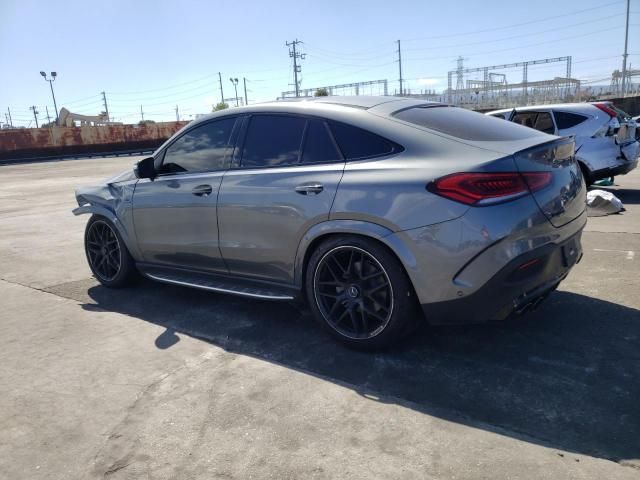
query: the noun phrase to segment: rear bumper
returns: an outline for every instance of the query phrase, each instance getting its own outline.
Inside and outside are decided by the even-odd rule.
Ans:
[[[548,244],[530,251],[515,258],[499,271],[487,282],[472,294],[452,300],[423,304],[422,308],[429,323],[437,325],[448,324],[457,324],[480,323],[490,320],[502,320],[514,314],[520,314],[535,306],[547,296],[568,274],[571,269],[582,257],[581,239],[582,229],[579,232],[560,243]]]
[[[637,168],[638,164],[638,159],[623,163],[614,167],[597,170],[591,173],[591,178],[594,180],[599,180],[604,178],[608,178],[614,176],[623,175],[628,173]]]

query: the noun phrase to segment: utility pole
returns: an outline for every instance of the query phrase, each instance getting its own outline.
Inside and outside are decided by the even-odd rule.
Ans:
[[[299,98],[299,90],[298,73],[301,73],[301,66],[297,63],[299,58],[301,60],[305,59],[306,55],[301,53],[297,52],[296,48],[298,44],[302,44],[303,42],[296,39],[294,41],[285,43],[286,47],[291,47],[289,51],[289,55],[293,60],[293,65],[295,88],[295,96]]]
[[[47,119],[48,123],[50,124],[51,122],[48,110],[48,106],[45,106]]]
[[[32,106],[28,109],[31,109],[33,112],[36,125],[36,128],[39,128],[37,115],[39,114],[39,113],[36,106]]]
[[[230,78],[230,82],[234,85],[235,93],[236,107],[240,106],[239,105],[237,90],[238,78]]]
[[[102,91],[101,93],[103,97],[103,100],[105,111],[107,118],[107,122],[111,121],[110,120],[107,102],[106,95],[105,91]]]
[[[140,105],[141,120],[144,121],[144,116],[143,109],[142,105]]]
[[[41,76],[45,79],[45,81],[49,82],[52,95],[54,104],[54,108],[56,112],[56,123],[58,120],[58,111],[54,92],[52,84],[56,79],[57,77],[57,72],[50,72],[50,78],[48,78],[46,73],[44,71],[40,71]]]
[[[626,92],[627,62],[628,52],[628,36],[629,26],[630,4],[630,0],[627,0],[626,17],[625,40],[623,58],[622,75],[621,92],[621,96],[625,97],[624,96]]]
[[[181,121],[179,119],[179,111],[178,106],[177,104],[175,108],[176,116],[176,120],[177,122]]]
[[[245,105],[248,105],[247,88],[246,83],[246,79],[244,76],[243,79],[244,89]]]
[[[400,40],[397,40],[397,44],[398,46],[397,51],[398,55],[399,71],[399,78],[400,92],[400,96],[404,95],[403,94],[403,81],[402,70],[401,49],[401,44]]]
[[[221,103],[224,103],[224,101],[223,87],[222,83],[221,74],[219,71],[219,81],[220,89],[221,99]]]
[[[11,114],[9,106],[7,109],[8,113],[9,121],[10,126],[13,127]]]

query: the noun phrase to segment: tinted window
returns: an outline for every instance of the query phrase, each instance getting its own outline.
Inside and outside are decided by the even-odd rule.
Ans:
[[[161,169],[161,173],[192,172],[225,169],[225,154],[236,118],[229,118],[208,123],[190,130],[175,141],[166,151]]]
[[[378,156],[392,153],[394,150],[394,144],[377,135],[359,128],[341,123],[334,122],[330,122],[330,127],[342,153],[346,159],[354,159]]]
[[[341,160],[340,154],[337,150],[325,123],[320,120],[309,120],[305,137],[302,159],[302,163],[308,163],[327,162]]]
[[[497,118],[457,107],[439,106],[430,106],[428,107],[415,107],[397,112],[393,116],[401,120],[434,130],[460,139],[480,141],[496,141],[521,139],[535,136],[540,134],[532,130],[524,129],[512,123],[502,121]]]
[[[573,127],[587,120],[587,117],[582,115],[566,112],[554,111],[554,115],[556,123],[558,129],[565,129]]]
[[[512,121],[513,122],[530,128],[534,128],[537,115],[537,112],[518,112],[513,116]]]
[[[242,166],[246,168],[298,164],[300,149],[306,120],[298,117],[271,115],[255,115],[250,120],[245,140],[242,158]]]
[[[539,112],[536,118],[534,129],[547,133],[552,134],[555,132],[555,127],[550,112]]]

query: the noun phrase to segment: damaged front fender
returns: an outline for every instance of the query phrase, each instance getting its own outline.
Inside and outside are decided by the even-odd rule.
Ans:
[[[104,185],[81,187],[75,191],[78,208],[71,210],[74,215],[90,214],[102,216],[110,221],[117,229],[131,254],[136,260],[140,259],[134,230],[131,206],[136,180],[117,183],[105,183]]]

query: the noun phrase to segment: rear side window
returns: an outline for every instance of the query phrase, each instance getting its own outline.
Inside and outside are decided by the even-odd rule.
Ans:
[[[558,129],[565,129],[574,127],[585,121],[588,117],[581,115],[573,113],[566,112],[554,111],[554,115],[556,123]]]
[[[302,158],[302,163],[315,163],[336,161],[341,160],[341,155],[337,150],[334,142],[330,136],[328,129],[324,121],[313,119],[308,121],[305,137]]]
[[[555,132],[555,128],[551,114],[548,112],[524,111],[526,112],[518,112],[513,116],[512,122],[547,133],[552,134]]]
[[[372,157],[390,154],[401,149],[391,142],[377,135],[362,129],[346,124],[335,122],[330,122],[329,125],[336,141],[344,157],[349,160]]]
[[[533,137],[541,134],[534,130],[522,128],[512,123],[502,121],[497,118],[457,107],[439,106],[418,106],[397,112],[393,114],[395,118],[451,136],[465,140],[480,141],[493,141],[514,140]]]
[[[552,134],[555,132],[555,126],[552,118],[550,112],[541,112],[537,115],[534,129],[547,133]]]
[[[297,164],[299,160],[301,143],[306,122],[304,118],[280,115],[256,115],[251,117],[245,139],[241,163],[243,168],[256,168],[272,166],[280,166]]]
[[[227,118],[205,124],[188,131],[167,148],[161,169],[161,173],[195,172],[225,169],[225,154],[236,118]]]

